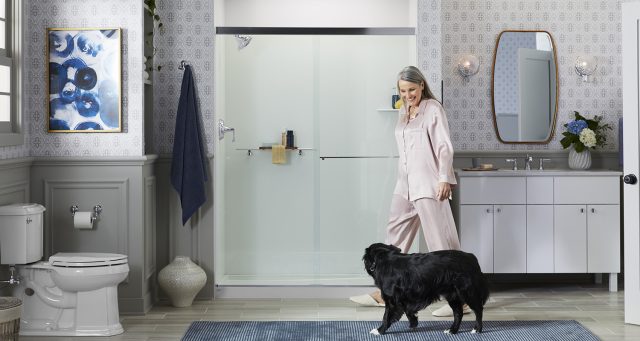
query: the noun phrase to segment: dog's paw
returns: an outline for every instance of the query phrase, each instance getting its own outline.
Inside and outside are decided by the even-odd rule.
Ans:
[[[478,332],[475,328],[471,330],[473,331],[469,332],[472,334],[478,333]]]
[[[376,335],[380,335],[380,334],[377,328],[375,328],[371,330],[370,333],[371,334]]]

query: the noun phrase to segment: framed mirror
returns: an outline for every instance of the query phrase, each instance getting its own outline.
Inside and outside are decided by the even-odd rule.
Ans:
[[[530,143],[543,144],[547,143],[552,139],[555,128],[558,102],[558,85],[557,62],[555,47],[551,34],[545,31],[525,31],[507,30],[500,33],[495,46],[492,79],[492,101],[494,125],[498,140],[504,143]]]

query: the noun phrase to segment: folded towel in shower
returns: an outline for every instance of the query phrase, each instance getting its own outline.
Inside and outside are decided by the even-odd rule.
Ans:
[[[272,148],[272,163],[275,164],[285,164],[286,162],[286,157],[285,146],[283,145],[273,145]]]
[[[183,226],[197,210],[207,200],[205,184],[208,180],[205,148],[202,137],[194,82],[191,67],[186,64],[184,73],[176,118],[172,163],[171,168],[171,183],[180,196],[182,211],[182,220]]]

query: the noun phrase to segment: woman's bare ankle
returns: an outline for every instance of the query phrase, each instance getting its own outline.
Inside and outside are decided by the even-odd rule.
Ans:
[[[385,303],[381,295],[381,293],[380,291],[376,291],[370,294],[370,296],[377,302],[383,304]]]

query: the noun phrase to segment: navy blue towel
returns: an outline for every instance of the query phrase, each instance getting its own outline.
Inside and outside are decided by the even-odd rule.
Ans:
[[[200,206],[206,202],[205,184],[208,180],[206,169],[206,158],[200,126],[194,82],[191,68],[187,65],[184,72],[176,120],[171,171],[171,183],[180,196],[182,211],[182,220],[183,226]]]

